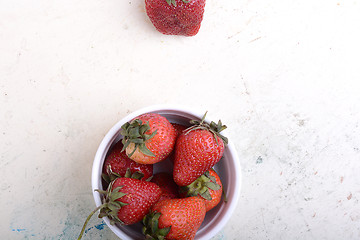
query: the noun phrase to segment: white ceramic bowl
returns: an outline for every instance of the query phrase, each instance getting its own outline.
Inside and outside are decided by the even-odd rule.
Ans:
[[[205,219],[197,232],[195,240],[209,240],[214,236],[225,226],[235,209],[238,201],[241,185],[241,171],[238,157],[235,149],[230,139],[225,149],[223,158],[213,167],[220,177],[228,200],[225,204],[222,200],[219,205],[207,213]],[[180,107],[164,105],[155,105],[135,111],[124,118],[114,125],[106,135],[100,144],[94,159],[92,171],[92,186],[94,199],[97,206],[101,205],[101,198],[99,193],[94,189],[103,189],[101,177],[103,163],[110,148],[121,138],[120,131],[122,125],[139,115],[145,113],[157,113],[167,118],[170,122],[174,122],[187,125],[191,119],[201,119],[205,112],[194,112],[191,110]],[[108,218],[104,218],[105,222],[112,231],[119,237],[124,240],[138,240],[145,239],[141,232],[142,223],[128,226],[111,225]],[[162,171],[166,171],[171,172],[172,164],[167,160],[154,165],[154,173]],[[226,131],[232,131],[229,128],[221,133],[226,137]],[[213,119],[216,123],[219,119]]]

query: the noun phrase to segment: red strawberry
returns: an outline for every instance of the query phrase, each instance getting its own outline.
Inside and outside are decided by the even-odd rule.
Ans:
[[[222,196],[222,184],[218,175],[213,169],[209,169],[211,170],[207,171],[192,183],[189,185],[180,188],[180,195],[183,197],[198,196],[204,199],[206,207],[206,211],[210,210],[219,204]]]
[[[146,214],[148,214],[152,205],[157,202],[161,194],[161,190],[155,183],[129,178],[118,178],[109,184],[107,191],[97,190],[104,195],[103,200],[103,204],[96,208],[88,217],[83,227],[78,239],[81,239],[87,223],[93,214],[98,210],[100,210],[99,218],[108,217],[112,225],[116,223],[123,225],[128,225],[136,223],[142,220]]]
[[[145,180],[149,178],[153,175],[153,165],[149,164],[140,164],[132,160],[128,157],[124,151],[122,151],[123,145],[121,141],[118,141],[114,146],[110,153],[106,158],[103,168],[103,177],[108,183],[113,180],[117,177],[130,177]]]
[[[153,164],[161,161],[167,158],[174,148],[176,137],[176,133],[174,128],[166,118],[156,113],[146,113],[137,117],[129,123],[125,123],[122,127],[121,133],[124,137],[122,141],[126,150],[126,154],[133,160],[142,164]]]
[[[143,223],[144,224],[143,233],[146,237],[146,239],[152,239],[185,240],[190,240],[194,239],[196,233],[205,217],[206,211],[205,204],[203,200],[197,197],[187,197],[189,198],[175,199],[168,199],[158,202],[152,207],[152,211],[144,218]]]
[[[153,24],[158,31],[164,34],[171,35],[176,35],[193,36],[197,34],[200,28],[203,17],[205,5],[205,0],[145,0],[146,13]]]
[[[215,122],[208,123],[204,122],[206,114],[205,114],[201,121],[193,120],[191,122],[193,126],[184,131],[177,139],[175,150],[175,157],[173,175],[175,182],[180,186],[184,186],[188,185],[194,181],[205,172],[215,165],[221,158],[223,154],[225,144],[227,144],[227,138],[219,133],[227,127],[219,121],[217,125]]]
[[[172,175],[168,173],[164,172],[160,172],[153,175],[153,177],[151,180],[151,182],[153,182],[157,184],[161,189],[162,190],[162,194],[159,200],[157,201],[160,201],[166,199],[178,198],[179,196],[178,190],[179,191],[178,187],[174,181]]]
[[[176,132],[177,138],[187,127],[181,124],[175,123],[171,123],[174,128]],[[174,163],[175,151],[174,152],[175,148],[171,153],[168,158],[169,158],[172,163]]]
[[[176,135],[179,136],[187,127],[181,124],[175,123],[171,123],[174,128],[176,132]]]

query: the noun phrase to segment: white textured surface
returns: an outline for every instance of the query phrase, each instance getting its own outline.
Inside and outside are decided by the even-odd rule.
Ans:
[[[207,1],[203,23],[198,35],[190,38],[160,35],[152,26],[145,13],[143,0],[74,1],[64,0],[0,0],[0,170],[0,203],[1,207],[0,234],[4,239],[76,239],[86,215],[94,208],[90,183],[92,159],[102,138],[113,124],[130,112],[151,104],[174,103],[209,111],[209,119],[221,119],[229,128],[229,135],[237,148],[243,170],[243,186],[238,207],[231,220],[217,239],[360,239],[360,46],[360,4],[356,1],[309,0],[251,1]],[[98,218],[92,218],[84,239],[115,239],[114,235]]]

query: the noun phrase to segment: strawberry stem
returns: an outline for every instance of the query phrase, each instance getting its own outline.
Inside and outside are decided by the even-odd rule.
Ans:
[[[164,240],[166,236],[170,231],[172,227],[159,228],[159,219],[162,213],[158,212],[150,212],[144,217],[142,222],[143,226],[142,231],[145,236],[145,240]]]
[[[123,146],[122,151],[123,151],[132,143],[134,144],[134,148],[132,152],[127,157],[131,157],[135,152],[137,148],[144,154],[150,156],[156,156],[147,148],[146,143],[147,141],[152,138],[157,134],[157,130],[156,130],[149,134],[147,133],[150,129],[150,127],[149,122],[143,123],[140,119],[136,119],[130,123],[126,123],[122,125],[121,129],[121,133],[124,137],[122,140]]]
[[[79,240],[81,239],[85,231],[85,229],[88,223],[91,218],[96,212],[102,208],[103,208],[106,203],[105,203],[101,205],[96,208],[90,213],[85,222],[83,226],[79,236],[78,239]]]
[[[212,200],[212,198],[210,194],[209,189],[216,191],[220,189],[221,187],[216,181],[215,177],[211,176],[208,170],[206,172],[195,180],[195,181],[188,185],[180,188],[180,192],[181,192],[185,193],[187,197],[195,196],[199,195],[205,199],[208,200]]]
[[[225,145],[228,143],[228,139],[224,136],[219,133],[227,128],[227,126],[222,124],[221,120],[218,121],[218,123],[213,122],[212,120],[210,124],[209,124],[205,122],[205,118],[207,113],[207,110],[204,115],[201,120],[202,121],[196,120],[191,120],[190,123],[192,126],[184,130],[184,133],[185,135],[191,132],[191,131],[200,129],[201,130],[207,130],[211,132],[214,136],[216,143],[219,144],[218,141],[218,137],[222,139]]]
[[[117,223],[122,224],[124,223],[119,219],[117,215],[120,208],[128,204],[117,200],[121,198],[127,194],[125,193],[120,192],[120,191],[123,186],[117,187],[113,190],[113,185],[115,181],[114,179],[113,181],[111,181],[106,191],[97,189],[93,190],[96,191],[103,195],[102,200],[103,204],[99,206],[92,211],[87,218],[85,222],[78,238],[78,240],[80,240],[84,234],[85,228],[92,216],[99,210],[100,210],[99,216],[98,217],[100,218],[107,217],[110,219],[110,223],[113,224]]]

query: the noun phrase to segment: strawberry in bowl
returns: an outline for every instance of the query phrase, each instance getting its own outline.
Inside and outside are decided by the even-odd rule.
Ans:
[[[124,144],[123,148],[129,158],[141,164],[153,164],[161,161],[167,158],[172,151],[174,147],[177,134],[172,124],[164,117],[155,113],[145,113],[138,116],[130,122],[126,122],[121,128],[121,133],[123,136],[122,143]]]

